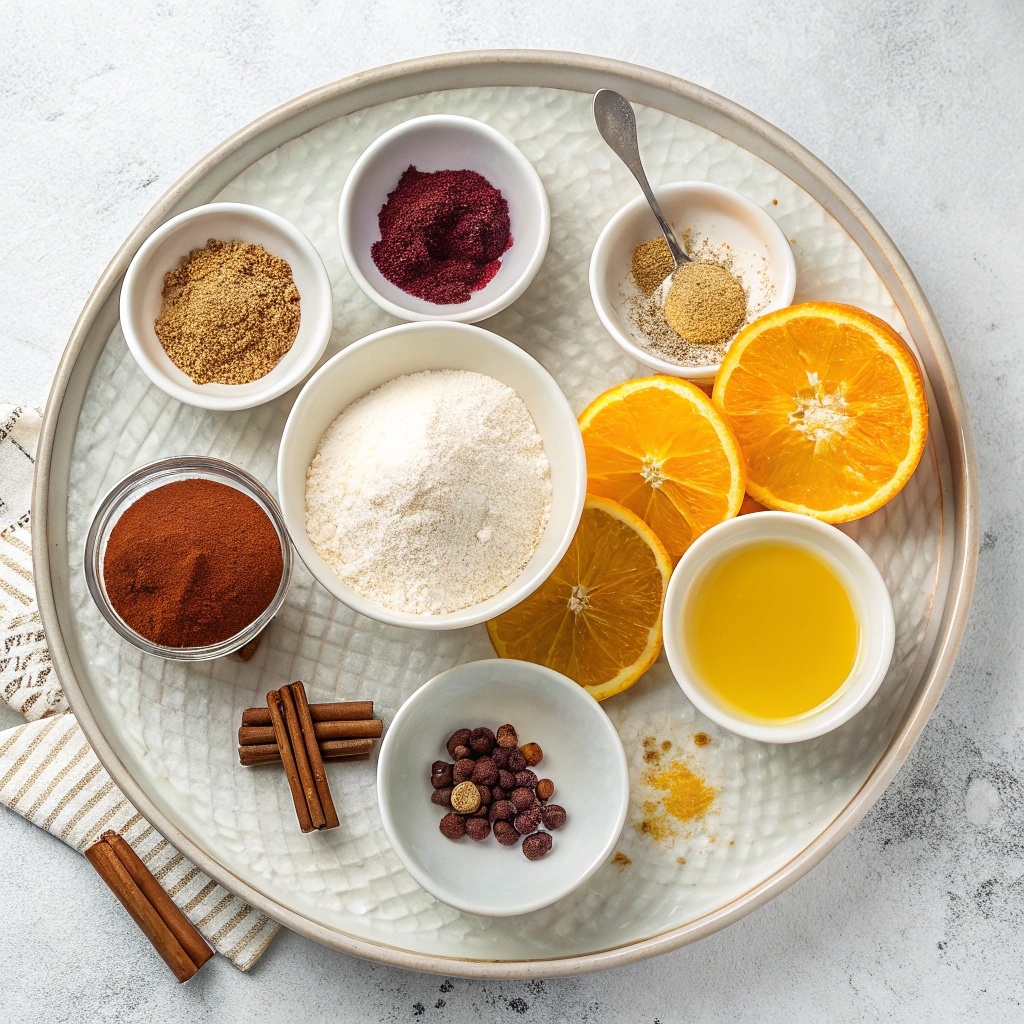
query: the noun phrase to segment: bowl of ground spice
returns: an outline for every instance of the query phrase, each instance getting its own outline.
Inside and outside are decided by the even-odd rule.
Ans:
[[[586,461],[578,421],[556,382],[541,364],[515,344],[477,326],[448,322],[400,324],[357,341],[327,361],[303,388],[287,419],[278,454],[278,492],[285,522],[299,557],[328,592],[361,614],[392,625],[433,630],[455,629],[486,621],[525,599],[550,575],[565,554],[580,522],[586,491]]]
[[[130,350],[149,380],[182,403],[223,411],[245,409],[267,402],[299,384],[314,368],[327,346],[332,328],[333,300],[330,281],[320,256],[302,232],[277,214],[245,204],[215,203],[189,210],[164,224],[144,242],[127,270],[120,297],[121,327]]]
[[[283,604],[290,578],[292,559],[284,521],[275,499],[253,476],[228,463],[202,456],[164,459],[136,470],[117,483],[100,503],[85,542],[85,575],[92,598],[113,629],[140,650],[167,659],[186,661],[208,660],[251,647]]]
[[[521,151],[491,126],[462,116],[432,115],[406,121],[380,136],[357,160],[346,181],[339,205],[339,231],[342,250],[349,272],[362,291],[385,311],[403,320],[442,320],[473,323],[496,314],[517,299],[532,282],[546,254],[551,226],[548,200],[538,173]]]
[[[645,197],[639,196],[620,210],[607,224],[594,247],[590,268],[590,293],[601,321],[620,346],[636,360],[658,372],[683,377],[699,384],[711,384],[731,341],[742,327],[765,313],[792,304],[796,283],[796,266],[789,240],[770,212],[733,190],[703,182],[681,182],[656,187],[657,199],[676,236],[693,261],[675,274],[671,288],[662,284],[674,270],[674,263]]]

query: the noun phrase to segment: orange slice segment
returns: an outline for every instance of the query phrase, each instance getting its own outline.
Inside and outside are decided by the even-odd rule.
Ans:
[[[727,416],[742,449],[748,471],[747,492],[768,508],[803,513],[832,524],[852,521],[878,509],[904,486],[920,460],[927,437],[928,411],[923,376],[913,353],[896,331],[883,321],[855,307],[814,301],[766,314],[740,332],[727,353],[714,383],[713,402]]]
[[[659,536],[674,564],[691,543],[707,529],[737,514],[744,498],[745,470],[740,449],[730,427],[701,389],[679,378],[658,376],[629,381],[611,389],[594,400],[579,417],[587,459],[589,492],[618,502],[643,520]]]
[[[612,501],[588,495],[577,532],[565,556],[543,585],[520,604],[487,623],[488,636],[499,657],[530,661],[557,670],[586,688],[599,701],[630,687],[655,661],[662,648],[661,610],[671,571],[670,557],[657,537],[638,517]]]

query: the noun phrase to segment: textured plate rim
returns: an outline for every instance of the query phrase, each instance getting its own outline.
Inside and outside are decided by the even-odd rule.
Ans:
[[[234,894],[298,933],[353,955],[409,969],[461,977],[501,979],[570,976],[631,964],[680,947],[717,931],[770,901],[822,860],[871,808],[902,765],[940,697],[964,633],[977,569],[979,534],[977,467],[970,421],[951,358],[931,307],[899,250],[857,196],[819,160],[777,128],[732,101],[671,75],[611,59],[557,51],[497,50],[447,54],[411,60],[360,73],[302,95],[265,114],[215,148],[172,185],[127,238],[101,276],[81,312],[61,358],[44,413],[33,490],[33,556],[40,613],[57,675],[80,724],[101,762],[125,795],[175,847]],[[757,155],[796,182],[837,219],[865,255],[891,293],[921,352],[946,458],[938,466],[946,506],[936,595],[939,621],[931,623],[932,647],[921,652],[920,682],[889,745],[861,788],[830,824],[796,856],[755,887],[718,909],[665,932],[610,949],[551,959],[498,961],[426,955],[353,936],[310,920],[258,891],[210,856],[183,833],[130,774],[103,733],[76,676],[73,655],[62,633],[57,594],[68,595],[66,540],[66,472],[71,462],[69,443],[89,379],[102,346],[95,343],[79,362],[93,333],[112,330],[117,320],[117,290],[130,261],[148,235],[172,215],[209,200],[241,171],[268,152],[326,122],[371,105],[435,91],[500,86],[537,86],[586,93],[603,86],[616,88],[638,102],[705,127]]]

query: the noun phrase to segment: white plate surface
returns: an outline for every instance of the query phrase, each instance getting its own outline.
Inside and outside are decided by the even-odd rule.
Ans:
[[[804,850],[842,810],[877,765],[921,677],[937,625],[930,620],[939,564],[942,514],[938,462],[931,443],[912,482],[888,507],[847,529],[874,558],[892,594],[897,624],[895,661],[877,696],[862,714],[829,737],[789,746],[769,746],[730,735],[700,716],[682,695],[662,658],[637,686],[604,704],[621,736],[630,765],[631,805],[616,859],[560,903],[522,918],[497,920],[464,915],[430,898],[404,870],[388,844],[378,815],[373,763],[328,766],[342,827],[323,835],[301,835],[281,772],[238,767],[234,737],[241,711],[287,680],[303,678],[312,700],[371,699],[386,722],[421,683],[450,666],[492,655],[483,625],[448,633],[427,633],[382,625],[354,613],[336,601],[298,564],[289,599],[252,662],[223,661],[187,666],[145,657],[118,639],[90,602],[81,570],[81,552],[92,509],[110,486],[134,466],[165,456],[200,453],[236,462],[274,489],[277,446],[294,391],[263,407],[224,415],[181,405],[148,382],[115,328],[99,358],[81,405],[71,460],[65,553],[50,556],[55,588],[70,587],[74,635],[66,635],[83,694],[117,756],[154,805],[227,872],[306,920],[398,950],[481,960],[563,957],[621,946],[697,919],[748,892]],[[544,266],[526,295],[484,326],[524,346],[554,374],[577,413],[601,390],[644,371],[609,338],[593,310],[586,281],[591,247],[605,221],[635,193],[635,183],[600,142],[590,116],[590,95],[544,88],[491,87],[427,94],[371,107],[324,124],[280,147],[237,176],[216,198],[265,206],[297,224],[322,254],[335,291],[334,332],[327,354],[393,322],[357,289],[343,266],[334,218],[342,186],[353,161],[379,133],[409,117],[434,112],[460,113],[489,122],[519,146],[540,172],[552,206],[551,244]],[[830,299],[865,304],[903,327],[890,294],[859,248],[822,205],[772,166],[724,138],[665,112],[638,110],[644,157],[652,181],[711,180],[738,190],[770,212],[793,242],[798,270],[797,300]],[[666,794],[650,785],[643,741],[648,736],[714,787],[715,799],[707,814],[657,841],[637,827]],[[708,746],[694,745],[698,730],[713,737]]]

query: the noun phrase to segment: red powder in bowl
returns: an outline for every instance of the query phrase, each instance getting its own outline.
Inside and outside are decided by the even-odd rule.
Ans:
[[[499,270],[501,256],[512,244],[507,200],[482,175],[470,170],[449,170],[421,172],[411,165],[403,174],[378,215],[381,239],[373,244],[370,252],[377,268],[385,278],[409,294],[436,304],[457,304],[467,301],[473,292],[483,288]]]

